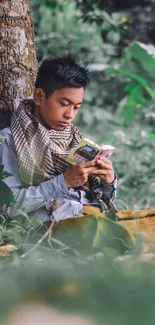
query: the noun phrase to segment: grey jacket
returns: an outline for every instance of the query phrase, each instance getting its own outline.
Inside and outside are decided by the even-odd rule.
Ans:
[[[18,170],[17,156],[16,151],[13,140],[12,134],[10,128],[4,128],[0,133],[2,135],[5,137],[5,141],[0,145],[0,165],[4,165],[4,169],[13,175],[5,179],[5,183],[9,186],[12,191],[17,202],[18,207],[21,208],[31,215],[36,214],[36,217],[43,221],[51,220],[58,221],[72,216],[79,215],[83,212],[83,205],[98,205],[98,201],[86,198],[86,194],[84,191],[75,189],[74,188],[68,189],[65,183],[63,174],[58,175],[51,179],[42,183],[38,186],[28,186],[21,181]],[[103,182],[101,182],[100,190],[102,191],[105,197],[109,198],[114,202],[116,195],[117,180],[115,176],[115,180],[111,184],[107,184]],[[45,206],[53,200],[57,200],[59,204],[57,208],[54,212],[49,214]]]

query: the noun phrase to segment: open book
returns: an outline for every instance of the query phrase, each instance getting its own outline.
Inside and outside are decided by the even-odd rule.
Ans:
[[[104,157],[109,158],[116,148],[110,145],[106,145],[100,146],[96,144],[90,140],[86,138],[83,138],[78,144],[71,152],[66,159],[67,162],[73,165],[78,163],[87,162],[94,159],[96,157],[100,156]]]

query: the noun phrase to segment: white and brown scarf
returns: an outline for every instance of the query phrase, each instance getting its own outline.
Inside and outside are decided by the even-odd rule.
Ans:
[[[70,152],[78,143],[81,140],[82,136],[77,127],[72,124],[68,125],[63,131],[57,131],[53,129],[48,130],[38,122],[38,121],[33,115],[33,110],[34,104],[33,100],[25,100],[20,104],[18,109],[13,114],[11,121],[11,129],[16,149],[17,155],[19,172],[21,180],[26,184],[31,185],[36,185],[64,172],[69,165],[65,160]],[[89,180],[91,190],[95,190],[99,185],[99,178],[91,176]]]

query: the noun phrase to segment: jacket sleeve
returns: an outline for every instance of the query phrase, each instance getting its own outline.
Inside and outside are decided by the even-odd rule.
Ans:
[[[107,183],[103,183],[105,182],[101,181],[101,187],[103,192],[103,196],[104,196],[108,199],[109,199],[113,202],[114,202],[116,197],[117,191],[117,177],[115,173],[115,177],[113,182],[109,184]]]
[[[99,184],[98,182],[98,186],[96,186],[94,192],[99,193],[97,192],[101,193],[104,198],[109,200],[110,199],[113,203],[116,197],[117,191],[117,177],[115,173],[115,177],[112,183],[106,183],[102,180],[100,178]],[[91,175],[91,180],[95,179],[96,177],[97,176]]]
[[[53,199],[60,199],[68,196],[68,189],[65,183],[63,174],[58,175],[51,179],[42,183],[38,186],[27,186],[23,184],[21,180],[19,175],[18,168],[17,158],[13,141],[11,134],[4,134],[1,130],[0,134],[5,135],[5,140],[0,146],[0,165],[4,165],[4,170],[12,174],[13,175],[3,180],[8,186],[9,186],[13,193],[15,198],[18,203],[19,208],[23,209],[27,212],[31,212],[36,211],[47,204]]]

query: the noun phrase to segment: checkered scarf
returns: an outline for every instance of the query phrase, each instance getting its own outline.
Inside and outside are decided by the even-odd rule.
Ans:
[[[27,100],[22,102],[21,103],[18,109],[14,112],[11,120],[11,128],[16,149],[17,155],[19,172],[21,180],[26,184],[31,185],[36,185],[64,172],[69,165],[65,160],[70,152],[78,143],[81,140],[82,136],[78,129],[73,124],[69,124],[63,131],[57,131],[53,129],[48,130],[38,122],[38,121],[33,115],[33,110],[34,104],[33,100]],[[89,177],[90,188],[94,189],[99,186],[98,177]]]

